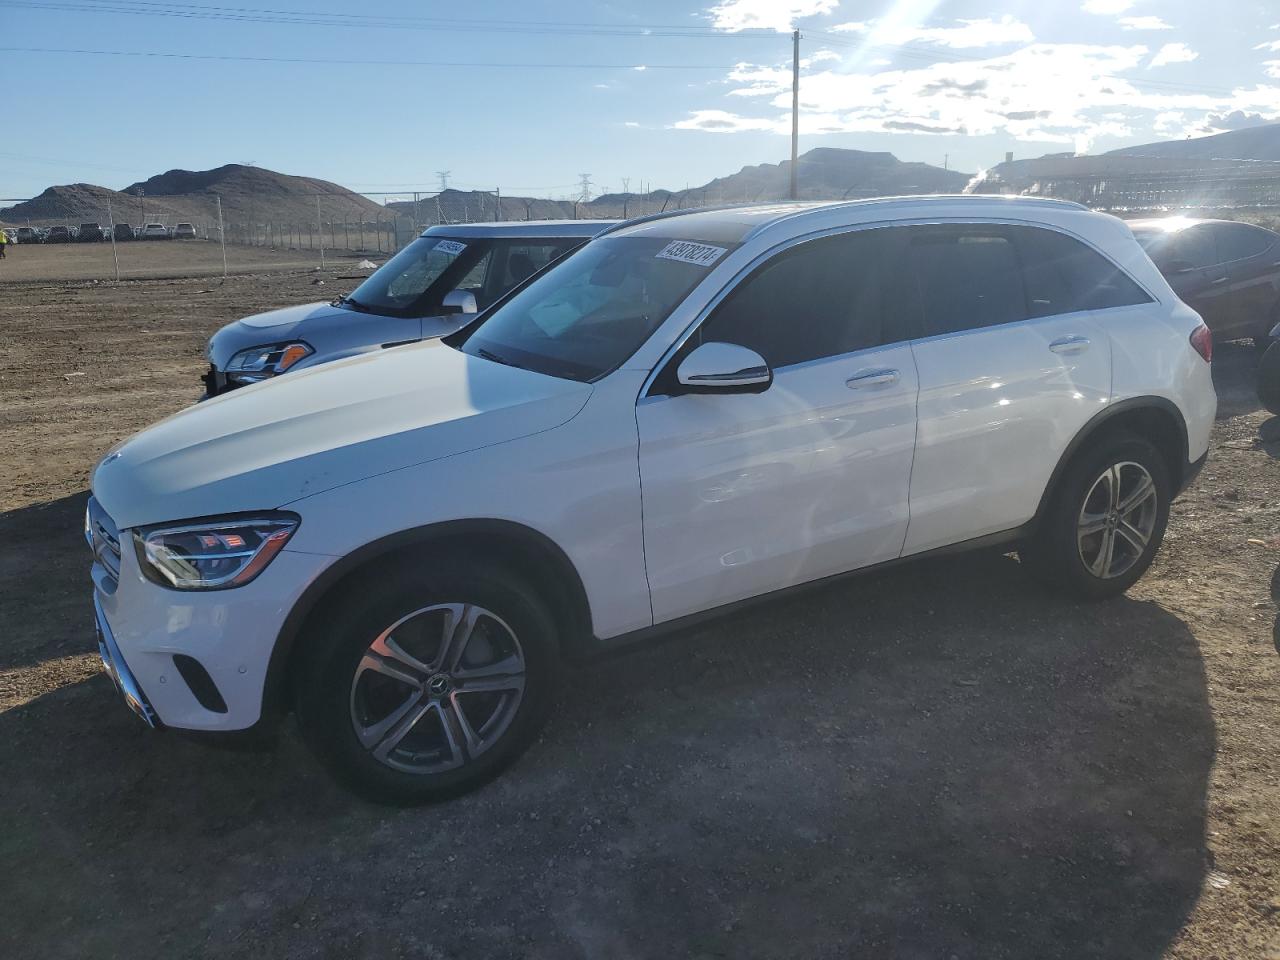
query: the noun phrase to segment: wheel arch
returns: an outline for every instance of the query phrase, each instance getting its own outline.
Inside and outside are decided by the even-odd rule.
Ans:
[[[1089,420],[1074,437],[1060,458],[1043,493],[1033,521],[1037,528],[1051,504],[1064,475],[1075,458],[1093,442],[1110,433],[1128,431],[1152,442],[1163,455],[1175,490],[1179,492],[1191,474],[1188,452],[1188,439],[1186,423],[1182,413],[1172,401],[1162,397],[1147,396],[1123,400],[1112,404]]]
[[[310,624],[323,618],[327,605],[338,596],[339,591],[363,577],[373,577],[394,558],[446,553],[452,556],[497,557],[504,568],[525,577],[551,607],[554,618],[568,628],[560,638],[562,654],[572,658],[586,654],[592,633],[591,613],[586,591],[577,569],[561,547],[544,534],[517,522],[494,519],[470,519],[442,522],[402,531],[373,541],[340,558],[311,583],[291,609],[278,634],[268,666],[259,725],[269,725],[287,713],[291,703],[291,681],[306,645],[303,639]]]

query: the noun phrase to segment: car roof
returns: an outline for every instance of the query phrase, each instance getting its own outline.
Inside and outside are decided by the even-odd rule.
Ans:
[[[421,236],[438,236],[481,239],[486,238],[544,238],[549,237],[590,238],[616,225],[621,221],[611,220],[548,220],[504,221],[480,223],[435,225],[424,231]]]
[[[669,212],[624,222],[609,232],[611,236],[644,236],[732,243],[743,242],[766,231],[799,234],[831,225],[831,221],[864,222],[875,219],[914,218],[941,215],[1009,216],[1012,211],[1085,211],[1083,205],[1060,200],[992,195],[930,195],[819,202],[787,202]]]
[[[1127,221],[1131,230],[1156,232],[1160,231],[1173,234],[1194,226],[1207,224],[1220,225],[1242,225],[1275,233],[1260,225],[1238,221],[1210,218],[1194,218],[1174,215],[1160,218],[1145,218]]]

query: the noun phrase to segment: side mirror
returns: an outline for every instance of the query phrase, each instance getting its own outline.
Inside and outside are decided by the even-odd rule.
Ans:
[[[475,295],[469,291],[456,289],[446,294],[442,301],[442,313],[447,314],[457,313],[474,314],[478,312],[478,305]]]
[[[677,369],[677,380],[687,393],[759,393],[768,389],[773,380],[772,372],[763,357],[746,347],[722,342],[708,342],[699,346],[686,356]]]

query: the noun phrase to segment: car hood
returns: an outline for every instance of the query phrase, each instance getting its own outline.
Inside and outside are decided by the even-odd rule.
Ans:
[[[274,328],[285,327],[290,328],[301,322],[311,318],[321,318],[334,315],[339,315],[349,319],[353,316],[352,311],[347,311],[325,302],[319,302],[283,308],[249,316],[236,321],[242,325],[255,328]]]
[[[583,406],[592,391],[590,385],[554,378],[470,356],[434,340],[340,361],[243,388],[188,408],[117,445],[95,468],[92,479],[93,494],[121,528],[207,516],[284,507],[297,500],[368,477],[523,437],[568,422]]]

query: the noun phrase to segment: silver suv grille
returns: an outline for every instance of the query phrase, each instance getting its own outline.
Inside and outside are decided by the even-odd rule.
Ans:
[[[121,551],[121,539],[119,531],[114,522],[93,497],[89,498],[87,510],[86,537],[95,558],[107,572],[114,583],[119,578]]]

